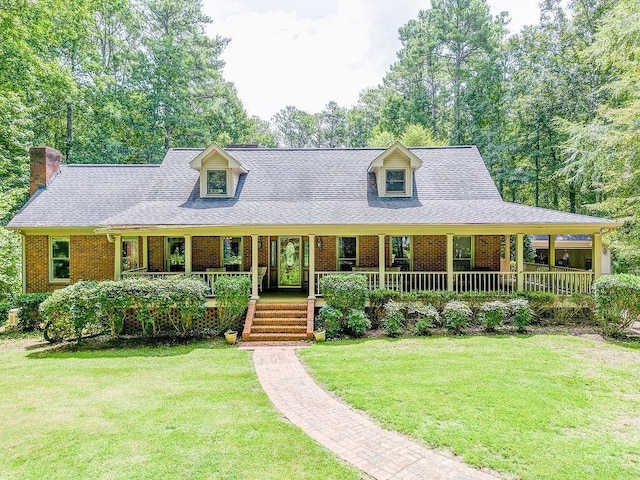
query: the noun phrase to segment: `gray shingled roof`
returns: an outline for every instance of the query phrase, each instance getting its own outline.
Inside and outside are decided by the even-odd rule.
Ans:
[[[198,172],[190,168],[189,164],[203,149],[170,149],[160,167],[101,166],[97,167],[65,167],[48,188],[35,196],[12,221],[9,226],[70,225],[118,226],[141,225],[285,225],[318,224],[368,225],[383,224],[566,224],[605,224],[608,220],[503,202],[476,147],[448,147],[444,148],[410,148],[424,163],[414,174],[414,196],[410,198],[378,198],[373,174],[367,172],[370,164],[384,149],[225,149],[250,172],[242,175],[234,199],[199,198]],[[53,216],[44,216],[52,202],[59,207]]]

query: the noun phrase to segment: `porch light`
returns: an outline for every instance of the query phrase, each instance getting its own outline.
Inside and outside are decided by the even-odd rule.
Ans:
[[[258,236],[258,248],[261,249],[262,247],[262,237],[260,236]]]
[[[316,244],[318,248],[322,248],[322,242],[320,237],[317,237],[317,239]]]

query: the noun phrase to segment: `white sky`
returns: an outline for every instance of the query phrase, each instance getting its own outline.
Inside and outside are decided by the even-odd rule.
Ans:
[[[278,111],[290,104],[311,113],[320,112],[331,99],[343,106],[350,106],[356,103],[362,89],[378,85],[393,62],[401,45],[397,37],[397,29],[413,18],[417,18],[418,10],[430,7],[427,0],[203,0],[203,10],[214,20],[208,31],[232,39],[222,56],[226,63],[224,77],[235,84],[240,98],[249,114],[268,120]],[[511,19],[509,29],[515,33],[524,25],[537,24],[539,15],[538,0],[488,0],[493,15],[507,10]]]

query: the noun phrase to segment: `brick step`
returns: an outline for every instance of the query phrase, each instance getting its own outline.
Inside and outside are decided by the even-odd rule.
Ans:
[[[268,318],[272,317],[285,318],[306,318],[307,310],[280,310],[270,309],[268,310],[256,310],[254,318]]]
[[[254,318],[252,324],[255,325],[306,325],[306,318],[284,318],[272,317],[270,318]]]
[[[256,311],[265,310],[302,310],[307,311],[307,303],[285,304],[266,303],[262,304],[258,303],[256,306]]]
[[[261,333],[257,334],[251,333],[247,341],[250,342],[256,341],[260,342],[281,341],[287,341],[306,340],[306,334],[298,333]]]
[[[306,334],[306,325],[253,325],[251,331],[251,335],[262,333],[295,333]]]

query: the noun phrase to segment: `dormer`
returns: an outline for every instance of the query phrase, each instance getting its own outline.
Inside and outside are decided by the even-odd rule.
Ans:
[[[241,174],[248,172],[239,162],[218,145],[212,144],[195,158],[190,163],[190,167],[200,172],[200,197],[205,198],[227,198],[234,197],[237,185]]]
[[[396,141],[393,145],[373,160],[367,171],[375,174],[378,193],[380,197],[413,197],[413,172],[422,166],[422,160],[406,148],[400,142]]]

